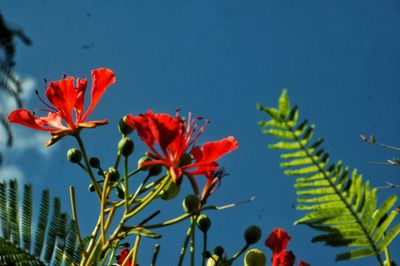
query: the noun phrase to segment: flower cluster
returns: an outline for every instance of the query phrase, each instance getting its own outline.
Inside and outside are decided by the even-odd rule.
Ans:
[[[46,96],[50,103],[49,104],[40,99],[45,105],[45,109],[39,109],[36,111],[43,111],[48,114],[45,116],[36,116],[35,112],[31,112],[25,109],[19,109],[14,111],[9,114],[8,118],[10,122],[19,124],[39,130],[45,131],[49,131],[52,136],[51,140],[46,143],[46,146],[50,146],[66,135],[71,135],[76,133],[82,128],[92,128],[101,125],[108,124],[107,120],[86,121],[88,117],[95,107],[108,87],[115,82],[115,76],[113,72],[106,68],[100,68],[92,71],[92,79],[91,102],[85,113],[84,108],[85,95],[87,84],[87,79],[81,79],[77,78],[76,85],[73,77],[68,77],[56,82],[50,82],[46,92]]]
[[[217,160],[238,147],[238,142],[234,137],[230,136],[217,141],[208,142],[201,146],[196,145],[196,141],[205,129],[207,121],[200,127],[195,121],[199,119],[192,119],[190,113],[187,120],[179,116],[178,111],[174,117],[164,113],[156,114],[149,110],[147,113],[136,116],[128,115],[126,119],[127,124],[133,128],[141,139],[148,147],[150,150],[147,154],[153,160],[144,162],[140,165],[143,167],[154,165],[162,165],[167,168],[174,182],[178,184],[181,182],[183,174],[187,176],[191,179],[191,183],[196,186],[196,182],[192,178],[197,175],[203,175],[207,178],[207,182],[203,190],[202,197],[204,201],[221,176],[221,172],[217,171],[218,167]]]
[[[143,209],[152,201],[159,198],[166,184],[180,185],[184,176],[189,178],[196,195],[188,195],[183,204],[186,212],[192,214],[190,234],[194,234],[193,227],[198,220],[198,226],[205,235],[212,222],[196,207],[206,203],[207,197],[215,191],[225,173],[217,161],[223,156],[238,148],[238,142],[232,135],[216,141],[205,142],[202,146],[196,143],[208,124],[207,120],[200,124],[201,118],[192,118],[191,114],[186,118],[180,116],[178,110],[175,116],[163,113],[155,113],[151,110],[136,116],[129,114],[122,121],[125,129],[121,130],[122,138],[118,145],[119,151],[115,166],[104,172],[100,165],[100,160],[94,156],[89,160],[79,133],[84,128],[93,128],[99,125],[108,124],[107,120],[86,121],[108,87],[115,82],[115,75],[110,69],[100,68],[92,71],[91,103],[85,111],[85,94],[87,86],[87,79],[76,79],[69,77],[50,83],[46,90],[47,103],[39,97],[45,107],[34,112],[24,109],[15,110],[9,114],[9,121],[39,130],[48,131],[52,137],[45,145],[50,146],[65,136],[71,135],[77,138],[80,149],[73,148],[68,151],[68,159],[74,163],[79,163],[84,157],[85,165],[79,164],[91,178],[93,188],[98,194],[102,209],[99,215],[100,236],[95,235],[98,239],[95,246],[89,244],[85,251],[89,255],[83,258],[82,265],[90,265],[94,254],[100,249],[102,255],[108,254],[110,247],[127,236],[128,232],[133,232],[137,229],[146,230],[145,223],[156,216],[159,211],[146,219],[137,226],[127,227],[124,223]],[[290,237],[285,230],[275,228],[264,243],[273,251],[272,266],[292,266],[295,262],[294,253],[286,250]],[[150,170],[148,176],[133,195],[129,189],[129,177],[153,166],[164,167],[168,173],[155,182],[148,184],[149,192],[143,187],[150,176]],[[261,230],[256,226],[250,226],[245,232],[246,247],[230,259],[226,256],[222,247],[217,247],[210,261],[213,263],[226,262],[230,264],[252,244],[256,243],[261,238]],[[134,142],[127,136],[134,129],[138,136],[147,146],[149,150],[137,169],[128,174],[128,158],[134,151]],[[135,264],[140,237],[138,237],[133,250],[124,247],[115,258],[112,254],[109,261],[115,260],[120,265],[124,263],[128,266]],[[106,239],[108,230],[115,210],[121,206],[125,206],[123,217],[110,238]],[[246,256],[249,261],[258,261],[257,265],[265,265],[265,256],[262,251],[253,249]],[[121,155],[124,156],[125,170],[123,181],[119,179],[117,168]],[[195,176],[206,176],[206,182],[199,198],[199,191]],[[154,228],[176,223],[185,219],[186,215],[154,225]],[[110,193],[115,188],[120,201],[109,201]],[[105,178],[99,181],[92,172],[92,168],[99,170],[98,173]],[[203,265],[209,252],[204,244]],[[190,236],[189,232],[182,248],[185,251]],[[48,113],[44,116],[36,116],[38,111]],[[112,206],[107,215],[104,208],[108,205]],[[184,253],[182,251],[179,265],[182,265]],[[300,261],[300,266],[310,266],[306,262]],[[71,193],[71,202],[75,202],[74,193]],[[145,194],[145,196],[138,198],[139,194]],[[143,231],[153,235],[151,231]],[[74,225],[78,228],[78,222]]]
[[[292,251],[287,251],[286,248],[291,237],[289,235],[284,229],[274,228],[273,232],[269,236],[265,241],[265,245],[270,248],[273,254],[271,261],[273,266],[293,266],[295,262],[295,257]],[[311,266],[301,260],[300,260],[299,266]]]

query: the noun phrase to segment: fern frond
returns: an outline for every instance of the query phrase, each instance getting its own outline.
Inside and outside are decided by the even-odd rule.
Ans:
[[[343,167],[341,162],[329,163],[329,155],[322,149],[323,139],[312,142],[315,127],[306,120],[298,124],[298,111],[297,106],[290,110],[290,105],[286,90],[284,90],[279,99],[278,108],[268,108],[262,105],[258,105],[258,109],[269,116],[271,120],[259,122],[265,134],[277,137],[281,141],[268,145],[272,149],[278,149],[284,152],[280,157],[283,161],[280,165],[284,170],[285,175],[296,176],[295,187],[297,191],[297,209],[309,212],[294,224],[305,224],[324,233],[313,238],[312,242],[322,242],[330,246],[347,246],[355,249],[337,255],[336,260],[343,260],[375,256],[380,264],[384,265],[381,255],[392,241],[400,232],[400,224],[393,226],[394,220],[399,211],[391,211],[398,198],[393,195],[378,207],[376,189],[371,189],[368,181],[364,181],[361,175],[355,170],[350,172],[348,167]]]
[[[48,220],[50,209],[50,195],[48,190],[43,190],[40,204],[40,208],[35,236],[35,241],[33,246],[31,245],[33,237],[32,228],[32,188],[30,184],[24,186],[23,197],[21,203],[18,199],[18,184],[16,180],[0,182],[0,224],[2,235],[0,238],[0,265],[78,265],[79,261],[72,264],[73,256],[76,250],[76,233],[71,221],[66,213],[61,213],[61,203],[59,198],[54,198],[52,209],[51,221],[48,224]]]
[[[35,256],[40,257],[41,255],[44,243],[46,229],[48,220],[48,216],[50,205],[50,194],[49,190],[45,189],[47,190],[42,191],[40,207],[39,214],[36,231],[35,235],[34,254]]]
[[[29,184],[24,186],[23,202],[22,209],[22,218],[21,223],[23,247],[26,250],[30,250],[31,246],[32,238],[31,228],[32,220],[32,186]]]

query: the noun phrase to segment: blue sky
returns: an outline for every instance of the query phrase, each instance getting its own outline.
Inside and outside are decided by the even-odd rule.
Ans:
[[[254,195],[258,198],[254,202],[221,212],[210,213],[213,223],[211,240],[212,246],[223,244],[231,255],[243,246],[242,233],[248,225],[257,224],[263,228],[263,240],[275,226],[285,228],[292,237],[289,247],[300,258],[314,265],[334,265],[334,255],[340,251],[309,242],[315,232],[303,226],[292,225],[302,214],[294,209],[295,200],[294,179],[283,175],[279,165],[279,153],[267,149],[267,144],[274,140],[261,134],[256,122],[265,118],[255,107],[257,101],[274,107],[282,89],[287,87],[291,101],[299,106],[301,115],[316,124],[316,135],[325,137],[325,146],[334,161],[342,159],[346,165],[357,168],[375,186],[383,185],[387,181],[398,183],[398,169],[367,165],[371,161],[382,161],[399,155],[359,141],[359,133],[373,134],[386,143],[399,145],[398,105],[400,98],[400,38],[398,32],[400,4],[396,1],[237,1],[116,1],[111,4],[107,1],[37,1],[3,0],[0,9],[10,26],[21,27],[33,41],[33,46],[27,48],[18,42],[16,62],[18,74],[27,81],[26,87],[44,92],[43,78],[57,81],[64,73],[78,77],[90,77],[90,69],[107,66],[116,73],[117,83],[108,90],[90,117],[94,119],[110,119],[110,125],[82,133],[91,155],[100,157],[106,166],[113,163],[119,136],[115,126],[122,115],[144,113],[147,109],[174,114],[176,108],[180,108],[183,115],[189,112],[212,120],[199,142],[219,139],[232,134],[238,139],[240,147],[220,161],[230,174],[209,202],[220,205],[243,200]],[[96,195],[86,193],[89,180],[78,168],[66,161],[66,151],[76,145],[72,138],[66,138],[47,150],[40,144],[47,139],[23,128],[13,126],[22,144],[7,152],[4,168],[19,172],[24,181],[33,183],[38,195],[41,188],[50,187],[53,194],[62,197],[64,209],[69,210],[68,186],[73,183],[77,188],[80,219],[85,222],[84,231],[88,233],[97,218]],[[187,225],[181,224],[164,233],[160,256],[163,261],[160,265],[174,265],[178,257],[178,249],[183,241]],[[139,258],[141,265],[147,265],[154,240],[145,240]],[[181,212],[179,198],[161,213],[170,218]],[[39,108],[42,104],[32,94],[26,96],[25,105],[31,109]],[[133,161],[140,158],[146,147],[135,137],[136,149]],[[375,265],[374,258],[361,261],[364,265]],[[381,198],[399,191],[380,191]],[[392,245],[393,250],[400,250],[400,243],[397,239]],[[351,265],[346,261],[338,265]]]

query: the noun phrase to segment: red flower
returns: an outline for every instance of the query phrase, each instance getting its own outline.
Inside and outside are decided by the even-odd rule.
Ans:
[[[129,250],[128,248],[124,248],[124,250],[123,248],[119,255],[117,255],[117,262],[118,264],[122,264],[128,255],[129,254]],[[130,266],[132,265],[131,261],[128,261],[126,264],[126,266]]]
[[[218,141],[208,142],[201,147],[194,144],[205,129],[206,121],[202,127],[199,127],[195,119],[191,120],[190,113],[188,120],[181,118],[178,114],[174,117],[167,114],[155,114],[150,110],[145,114],[141,114],[138,116],[128,115],[126,120],[127,124],[137,131],[138,135],[151,151],[147,154],[154,160],[142,163],[143,167],[151,165],[164,165],[170,173],[174,182],[178,183],[182,180],[182,175],[186,174],[191,180],[194,175],[200,175],[211,176],[217,170],[218,166],[217,160],[238,147],[238,143],[235,138],[231,136]],[[192,161],[188,161],[184,158],[185,154],[189,154]],[[157,144],[160,149],[155,149]]]
[[[117,255],[117,263],[121,265],[122,265],[124,261],[129,254],[129,252],[130,252],[128,248],[123,248],[119,255]],[[132,262],[130,260],[124,265],[127,266],[132,266]],[[139,264],[134,264],[137,266],[139,266]]]
[[[274,228],[273,232],[269,236],[265,241],[265,245],[271,249],[273,253],[272,260],[272,266],[293,266],[295,262],[295,258],[294,254],[290,251],[286,251],[286,248],[291,237],[288,234],[284,229]],[[310,265],[300,260],[299,266],[310,266]]]
[[[218,187],[223,176],[227,175],[224,171],[224,169],[219,169],[209,174],[206,174],[207,180],[207,181],[203,189],[201,197],[201,200],[203,204],[205,203],[209,195],[213,194]]]
[[[275,227],[273,231],[265,241],[265,245],[271,249],[273,253],[278,253],[287,248],[288,243],[291,238],[288,234],[284,229],[276,228]]]
[[[84,98],[87,85],[87,79],[81,79],[77,78],[75,86],[74,77],[68,77],[56,82],[50,82],[49,86],[46,90],[46,96],[51,104],[48,104],[43,101],[48,109],[40,109],[38,110],[47,112],[47,116],[36,117],[35,112],[31,113],[29,110],[23,109],[15,110],[9,114],[8,118],[10,122],[16,123],[39,130],[49,131],[53,138],[45,144],[50,146],[63,137],[77,132],[82,128],[92,128],[101,125],[107,124],[108,120],[86,121],[87,118],[99,101],[108,86],[115,82],[115,74],[110,70],[105,68],[101,68],[92,71],[92,79],[91,102],[85,113],[84,110]]]
[[[272,265],[275,266],[293,266],[295,262],[295,258],[294,254],[290,251],[282,250],[284,251],[282,251],[278,253],[274,253],[272,259]]]

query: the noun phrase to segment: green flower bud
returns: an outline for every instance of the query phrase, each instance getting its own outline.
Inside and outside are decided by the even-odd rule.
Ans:
[[[254,225],[252,225],[245,230],[244,234],[244,238],[247,244],[250,245],[256,243],[260,240],[261,236],[261,230],[258,226]]]
[[[208,216],[202,214],[198,217],[197,221],[197,225],[200,230],[205,233],[208,231],[211,225],[211,221],[208,217]]]
[[[82,158],[82,154],[80,150],[76,148],[72,148],[68,150],[67,155],[68,160],[73,163],[78,163],[80,162]]]
[[[95,188],[93,184],[91,182],[88,187],[89,192],[94,192],[95,190]]]
[[[93,157],[89,159],[89,165],[94,168],[100,168],[100,161],[97,157]]]
[[[145,162],[151,161],[153,159],[149,158],[151,157],[145,156],[141,158],[140,158],[138,162],[138,168],[140,168],[140,170],[145,171],[149,170],[152,167],[150,166],[142,167],[141,164]]]
[[[180,162],[180,166],[183,166],[188,165],[192,163],[192,158],[190,154],[189,153],[185,153],[182,158]]]
[[[214,249],[214,253],[219,257],[221,257],[224,253],[224,248],[221,246],[216,246]]]
[[[117,188],[116,192],[116,196],[121,199],[124,199],[124,191],[119,186],[115,187]]]
[[[266,258],[265,254],[260,250],[255,248],[246,252],[244,259],[244,266],[265,266],[266,264]]]
[[[162,169],[162,166],[160,165],[152,165],[154,166],[150,166],[149,175],[150,176],[157,176],[161,173]]]
[[[163,190],[162,190],[160,194],[160,198],[164,200],[170,200],[174,198],[179,194],[180,190],[180,186],[175,183],[174,183],[171,179]]]
[[[126,122],[126,116],[124,116],[124,117],[120,119],[118,128],[121,134],[125,136],[131,134],[133,132],[133,128],[130,127]]]
[[[112,182],[117,181],[120,177],[118,170],[113,167],[110,167],[107,172],[108,172],[109,176],[109,180]]]
[[[133,141],[129,138],[127,137],[123,137],[118,144],[118,149],[119,153],[123,155],[124,157],[128,157],[132,153],[134,149],[134,145]]]
[[[195,195],[188,195],[184,200],[182,206],[183,204],[183,210],[184,208],[185,212],[190,213],[196,211],[200,208],[200,199]]]
[[[207,266],[217,266],[217,260],[218,262],[219,260],[219,256],[218,256],[215,254],[213,255],[212,256],[208,258],[207,262]],[[218,263],[219,266],[221,264],[219,263]]]

